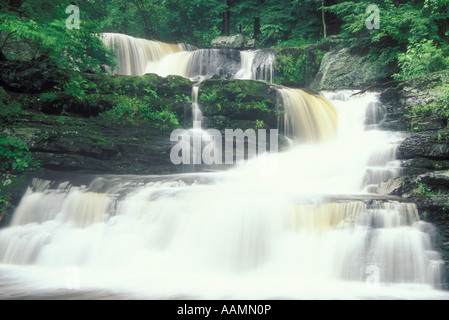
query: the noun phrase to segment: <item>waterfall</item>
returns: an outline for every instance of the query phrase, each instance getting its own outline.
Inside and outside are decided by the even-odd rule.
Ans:
[[[112,72],[122,75],[143,75],[148,63],[160,61],[164,57],[175,53],[187,48],[185,45],[169,44],[157,41],[152,41],[143,39],[139,39],[126,35],[114,33],[103,33],[102,40],[107,47],[115,51],[118,57],[117,62],[117,69]]]
[[[66,292],[67,270],[77,270],[80,282],[79,296],[92,298],[116,295],[121,298],[233,298],[237,299],[382,298],[449,298],[448,292],[440,291],[444,264],[432,241],[433,226],[420,220],[416,206],[398,198],[382,197],[368,192],[365,177],[371,167],[388,168],[394,156],[385,145],[393,149],[398,138],[373,128],[372,105],[380,106],[374,93],[351,98],[348,93],[323,93],[329,100],[298,90],[279,88],[288,119],[303,114],[296,120],[282,120],[297,139],[290,150],[277,155],[278,167],[275,175],[261,175],[257,163],[247,163],[225,172],[163,176],[94,176],[81,185],[35,180],[17,207],[11,226],[0,232],[0,298],[55,295]],[[301,142],[301,135],[322,140]]]
[[[11,279],[2,279],[0,286],[12,286],[9,294],[20,297],[30,291],[57,292],[65,288],[64,272],[70,265],[79,268],[82,286],[89,292],[119,291],[126,297],[169,298],[178,296],[212,298],[311,298],[315,297],[354,298],[396,297],[400,298],[445,296],[430,288],[440,286],[442,265],[440,255],[434,250],[425,224],[418,219],[416,207],[412,204],[389,200],[352,199],[340,200],[315,197],[299,197],[276,185],[269,189],[257,185],[261,180],[248,182],[231,176],[191,176],[140,178],[112,177],[95,179],[89,187],[50,188],[38,193],[32,187],[17,209],[15,222],[7,229],[0,232],[0,256],[2,275],[12,275]],[[365,282],[372,269],[376,270],[379,282],[374,289]],[[50,205],[57,213],[52,218],[47,214]]]
[[[309,142],[319,141],[324,139],[329,140],[335,136],[338,120],[337,114],[333,106],[325,99],[321,97],[312,95],[298,89],[281,88],[278,91],[281,97],[281,101],[284,111],[283,123],[279,123],[278,127],[282,129],[284,135],[293,138]]]
[[[237,79],[251,80],[255,80],[254,77],[253,66],[255,55],[255,51],[242,51],[241,54],[241,69],[235,74],[234,78]]]
[[[83,177],[82,182],[34,180],[16,208],[10,227],[0,230],[0,299],[16,298],[69,297],[91,298],[202,299],[449,299],[449,293],[442,291],[444,263],[433,242],[434,226],[420,220],[416,205],[395,197],[380,196],[373,193],[378,182],[401,175],[400,163],[396,159],[396,149],[403,136],[379,130],[386,113],[375,92],[352,96],[350,91],[315,93],[297,89],[278,87],[278,129],[293,142],[288,151],[263,156],[275,160],[269,174],[262,174],[266,162],[253,161],[236,166],[230,171],[158,176],[121,176],[107,175]],[[271,52],[204,49],[197,50],[186,45],[165,44],[116,34],[106,34],[104,40],[109,47],[117,47],[120,57],[118,73],[138,75],[149,71],[163,76],[174,74],[198,80],[213,77],[273,81],[274,56]],[[195,124],[203,119],[198,99],[199,83],[192,87],[192,118]],[[185,134],[205,133],[195,126]],[[192,153],[192,164],[199,156]]]
[[[199,49],[187,44],[170,44],[161,42],[135,38],[130,36],[114,33],[105,33],[102,37],[103,42],[109,49],[114,50],[119,58],[117,62],[117,69],[112,72],[122,75],[142,75],[146,73],[154,73],[160,76],[177,75],[193,79],[206,79],[216,76],[228,79],[241,79],[258,80],[268,82],[273,82],[274,76],[274,67],[275,55],[271,52],[266,52],[262,50],[248,51],[209,49]]]
[[[234,76],[235,79],[257,80],[266,82],[271,83],[274,81],[274,68],[275,56],[273,53],[260,50],[252,51],[240,51],[241,59],[241,68]]]
[[[192,118],[194,122],[197,121],[201,122],[203,119],[202,112],[199,105],[198,100],[199,89],[199,85],[195,85],[192,89]]]

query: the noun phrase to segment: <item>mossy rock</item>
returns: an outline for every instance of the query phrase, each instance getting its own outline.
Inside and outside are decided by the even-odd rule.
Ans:
[[[40,162],[43,169],[64,172],[93,173],[142,174],[176,173],[183,169],[171,164],[170,153],[172,145],[169,132],[159,130],[154,123],[149,122],[144,125],[119,125],[111,123],[101,117],[89,118],[71,116],[51,115],[35,112],[28,112],[20,123],[15,127],[15,132],[10,136],[19,138],[27,143],[33,155],[33,159]]]
[[[173,97],[177,95],[191,95],[192,88],[192,84],[190,80],[179,76],[171,76],[163,78],[155,74],[146,74],[142,76],[92,76],[90,79],[98,84],[99,91],[103,94],[113,94],[133,96],[143,96],[156,94],[160,97]]]
[[[213,79],[205,81],[201,86],[199,93],[199,103],[206,117],[212,117],[223,116],[228,118],[233,122],[237,120],[252,121],[263,121],[270,127],[274,129],[277,125],[276,96],[275,90],[266,83],[246,80],[232,80]]]

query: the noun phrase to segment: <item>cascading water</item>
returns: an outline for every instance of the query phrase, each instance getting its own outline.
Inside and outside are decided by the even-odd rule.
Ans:
[[[59,297],[73,293],[65,288],[75,269],[80,288],[75,295],[86,298],[233,298],[237,299],[362,298],[449,298],[447,293],[440,291],[443,263],[439,254],[433,249],[430,233],[432,226],[419,220],[416,205],[393,198],[380,198],[363,190],[365,173],[374,163],[379,166],[388,160],[375,161],[378,147],[392,142],[387,134],[366,126],[369,107],[377,99],[372,93],[345,101],[333,100],[333,93],[325,93],[335,106],[335,111],[325,100],[297,90],[280,89],[285,105],[292,104],[285,112],[293,116],[299,112],[313,112],[309,108],[323,108],[316,117],[306,117],[307,121],[318,121],[326,124],[310,128],[315,134],[299,131],[298,142],[302,135],[315,137],[310,142],[297,145],[287,152],[276,155],[277,173],[272,175],[260,175],[259,164],[244,164],[230,171],[217,173],[138,177],[111,176],[95,177],[88,185],[76,187],[68,183],[57,184],[36,179],[15,212],[11,226],[0,232],[0,297]]]
[[[260,50],[252,51],[224,50],[214,49],[197,49],[192,46],[184,44],[169,44],[161,42],[135,38],[125,35],[113,33],[105,33],[102,38],[105,45],[116,52],[118,57],[118,69],[113,72],[123,75],[142,75],[146,73],[154,73],[160,76],[177,75],[189,78],[207,79],[216,76],[229,79],[246,79],[273,82],[274,76],[274,65],[275,57],[273,53]]]
[[[135,38],[126,35],[114,33],[106,33],[102,35],[102,40],[107,47],[115,51],[120,58],[117,61],[117,69],[113,72],[122,75],[143,75],[148,63],[160,61],[164,57],[187,49],[186,45],[169,44],[161,42]]]
[[[328,140],[334,138],[337,129],[338,117],[334,108],[326,99],[311,95],[301,90],[297,89],[282,88],[278,90],[281,97],[281,102],[284,112],[283,122],[278,124],[278,128],[282,130],[284,135],[299,140],[307,142],[316,142],[324,139]]]
[[[266,82],[271,83],[274,81],[274,68],[275,56],[273,53],[260,50],[254,51],[241,51],[241,68],[234,76],[235,79],[257,80]]]
[[[199,85],[195,85],[192,89],[192,117],[194,123],[196,121],[201,122],[203,119],[203,117],[201,109],[199,105],[198,99],[199,89]]]
[[[102,176],[86,178],[84,185],[35,179],[16,209],[11,225],[0,232],[0,298],[76,297],[81,298],[141,298],[174,299],[178,298],[239,299],[388,298],[449,299],[449,294],[441,290],[443,263],[432,243],[432,226],[419,220],[416,205],[391,197],[380,197],[371,192],[380,181],[400,174],[400,165],[395,159],[395,149],[401,137],[377,129],[386,112],[373,92],[352,98],[349,92],[324,92],[322,97],[297,89],[279,88],[279,129],[292,140],[292,147],[287,152],[269,155],[275,167],[268,171],[261,170],[268,162],[247,163],[225,172],[187,174],[170,176]],[[235,51],[191,50],[187,47],[148,42],[120,35],[108,35],[110,46],[118,42],[121,55],[120,71],[126,74],[157,73],[161,75],[176,74],[188,77],[221,75],[225,77],[272,81],[274,56],[261,51]],[[195,85],[192,91],[192,117],[195,122],[203,119],[198,100],[199,86]]]

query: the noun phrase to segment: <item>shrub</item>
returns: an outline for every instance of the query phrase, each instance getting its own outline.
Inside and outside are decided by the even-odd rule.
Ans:
[[[31,154],[27,145],[23,141],[7,137],[2,137],[4,138],[0,138],[0,171],[5,172],[9,172],[20,173],[24,171],[31,166],[32,162]]]
[[[398,63],[401,69],[401,73],[393,75],[396,80],[405,80],[429,73],[444,70],[449,68],[449,58],[445,56],[443,50],[435,45],[432,40],[426,40],[419,43],[408,46],[406,53],[402,53],[398,55]]]
[[[134,125],[146,123],[150,122],[154,122],[157,128],[161,130],[167,130],[179,127],[179,121],[175,113],[168,109],[164,108],[160,108],[159,99],[151,99],[151,101],[146,101],[150,99],[141,99],[134,97],[120,96],[118,99],[118,103],[111,109],[101,115],[111,121],[116,123],[125,124],[130,123]]]

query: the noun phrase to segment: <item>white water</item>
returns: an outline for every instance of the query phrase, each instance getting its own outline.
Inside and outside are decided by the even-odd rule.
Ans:
[[[377,152],[386,148],[392,151],[401,138],[375,129],[366,115],[368,108],[376,98],[373,93],[346,101],[333,100],[339,121],[335,138],[321,142],[301,144],[275,157],[268,171],[265,162],[246,164],[224,173],[152,177],[99,177],[88,187],[75,188],[64,183],[57,189],[41,181],[25,195],[15,214],[11,227],[0,232],[0,297],[48,297],[127,298],[282,299],[449,299],[449,293],[437,290],[441,281],[442,260],[433,248],[428,231],[432,226],[419,221],[415,205],[387,199],[379,200],[366,192],[366,174],[370,167],[386,170],[395,152]],[[79,280],[79,290],[66,290],[70,287]],[[330,98],[338,98],[342,94],[324,93]]]
[[[395,149],[402,136],[377,130],[385,111],[373,93],[351,98],[349,92],[323,92],[334,106],[298,90],[279,88],[279,95],[285,116],[279,119],[280,129],[292,139],[292,149],[280,154],[269,156],[221,173],[150,177],[98,177],[87,186],[75,187],[65,182],[57,186],[39,179],[22,199],[10,227],[0,231],[0,298],[108,298],[303,299],[449,299],[449,294],[441,290],[443,264],[431,241],[432,226],[419,220],[416,206],[396,199],[381,199],[372,193],[379,182],[400,175],[400,164],[395,159]],[[139,74],[153,72],[163,76],[172,74],[201,79],[216,75],[231,78],[272,81],[274,56],[258,51],[193,50],[183,45],[171,45],[113,34],[107,36],[108,46],[119,43],[120,74]],[[192,92],[192,120],[200,121],[202,115],[198,100],[199,86],[194,86]]]
[[[120,59],[117,60],[118,66],[114,73],[122,75],[142,75],[146,73],[154,73],[164,77],[171,75],[176,75],[194,79],[200,79],[209,78],[215,75],[225,78],[257,80],[269,82],[273,82],[274,76],[274,54],[266,53],[261,50],[247,51],[208,49],[197,49],[191,46],[183,44],[172,44],[135,38],[125,35],[114,33],[104,33],[102,39],[105,45],[116,52]]]
[[[260,50],[253,51],[241,51],[241,69],[234,75],[234,79],[255,80],[262,81],[270,83],[274,82],[274,66],[275,58],[274,54],[270,53],[266,53]]]
[[[154,63],[162,60],[165,56],[174,54],[188,48],[184,45],[179,44],[169,44],[157,41],[153,41],[144,39],[139,39],[126,35],[114,33],[104,33],[101,39],[108,48],[114,50],[119,58],[117,61],[117,69],[113,72],[122,75],[143,75],[146,68],[149,63]]]

